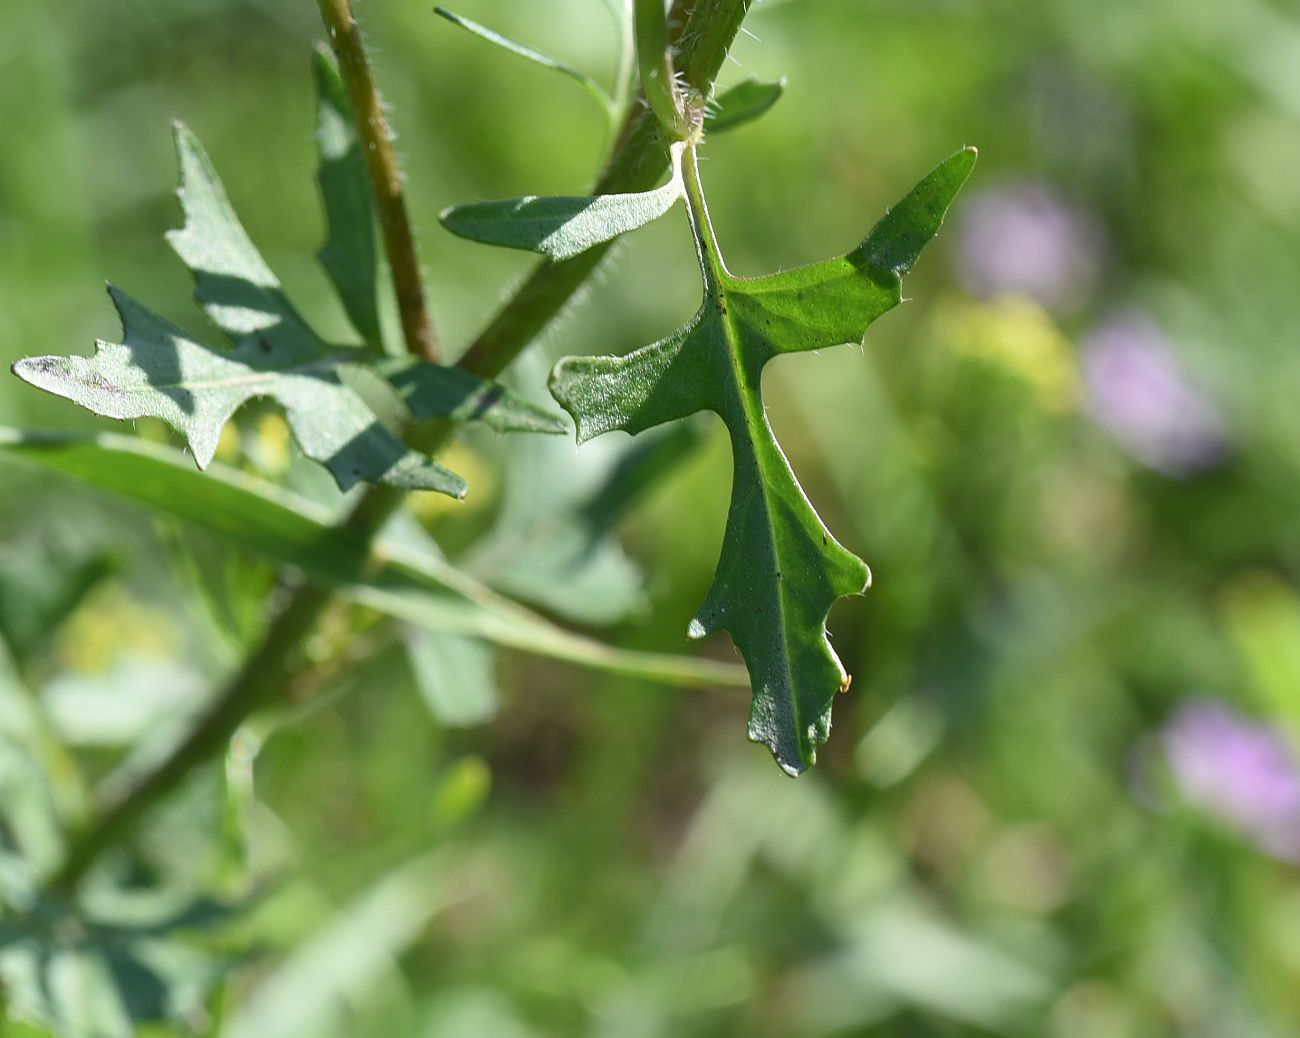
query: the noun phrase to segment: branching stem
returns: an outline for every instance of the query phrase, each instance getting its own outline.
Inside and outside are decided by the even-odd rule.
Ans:
[[[333,598],[329,590],[305,582],[296,588],[268,627],[258,647],[183,740],[150,770],[130,777],[106,792],[95,818],[72,838],[62,866],[45,885],[51,892],[70,894],[104,852],[117,843],[151,807],[199,766],[221,753],[238,728],[253,711],[281,696],[300,670],[300,648]],[[437,357],[391,139],[348,0],[319,0],[353,105],[372,177],[409,350],[424,357]],[[599,246],[570,261],[542,264],[523,284],[462,359],[459,366],[486,377],[494,377],[513,361],[565,304],[603,257],[608,246]],[[688,85],[707,96],[752,0],[697,0],[679,39],[677,67]],[[634,104],[597,184],[597,193],[651,188],[667,166],[668,154],[652,113]],[[347,531],[370,544],[402,501],[405,493],[378,484],[369,488],[344,522]],[[447,442],[454,427],[446,421],[428,423],[412,437],[420,448],[433,453]],[[688,0],[675,0],[669,24],[679,25]]]

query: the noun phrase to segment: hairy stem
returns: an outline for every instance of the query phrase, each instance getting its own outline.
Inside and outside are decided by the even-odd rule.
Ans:
[[[461,358],[460,365],[485,377],[495,377],[524,349],[559,312],[606,255],[613,243],[606,243],[563,262],[544,261],[534,268]],[[678,38],[674,65],[687,85],[706,98],[738,30],[754,0],[697,0]],[[653,112],[634,105],[614,150],[593,190],[593,194],[643,191],[654,187],[668,167],[669,155]],[[679,0],[669,14],[669,25],[678,24],[686,4]]]
[[[437,339],[425,299],[416,247],[404,196],[403,183],[391,133],[388,127],[357,22],[352,13],[349,0],[318,0],[321,16],[327,28],[356,119],[358,131],[369,174],[395,292],[405,344],[410,353],[435,363],[440,359]]]
[[[143,815],[196,768],[221,753],[237,729],[254,710],[280,697],[301,670],[299,647],[333,599],[330,590],[305,583],[297,587],[267,629],[260,644],[183,741],[150,770],[129,778],[107,792],[92,823],[73,836],[62,866],[47,883],[47,890],[70,893],[103,853],[122,839]],[[607,247],[598,247],[568,262],[543,264],[521,287],[459,364],[488,378],[501,372],[536,336],[596,267]],[[362,100],[353,94],[352,101],[379,200],[386,193],[383,178],[391,173],[398,213],[407,241],[412,242],[394,160],[376,167],[373,152],[394,153],[347,0],[318,0],[351,93],[358,78],[366,92]],[[698,0],[678,41],[678,66],[688,82],[706,96],[752,0]],[[597,192],[640,190],[655,185],[669,160],[653,114],[635,105],[598,182]],[[377,484],[368,488],[344,522],[346,530],[369,544],[404,499],[404,492]],[[446,443],[455,427],[441,419],[427,423],[411,437],[414,444],[431,453]],[[413,245],[403,251],[407,274],[414,277],[419,309],[427,323]],[[401,302],[399,266],[390,247],[390,264]],[[687,0],[677,0],[669,18],[678,24]],[[335,24],[347,26],[347,32],[334,32]],[[376,134],[382,147],[369,145]]]

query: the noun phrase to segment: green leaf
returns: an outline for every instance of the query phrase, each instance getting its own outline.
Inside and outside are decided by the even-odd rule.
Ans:
[[[220,921],[231,911],[207,899],[179,901],[172,891],[138,890],[101,892],[74,908],[45,900],[0,925],[0,982],[8,997],[7,1014],[76,1038],[127,1038],[136,1033],[133,1025],[171,1021],[182,1026],[201,1012],[204,996],[225,966],[218,957],[185,939],[184,932]]]
[[[319,156],[318,179],[327,225],[327,240],[317,255],[333,284],[350,322],[366,343],[378,350],[381,340],[378,300],[379,258],[370,181],[347,94],[334,59],[328,47],[320,46],[315,51],[313,66],[318,102],[316,137]]]
[[[304,1038],[350,1030],[357,1009],[397,967],[397,959],[414,943],[436,913],[442,910],[449,900],[443,880],[448,868],[442,858],[431,856],[408,862],[381,879],[335,915],[262,982],[238,1008],[222,1033],[225,1038]]]
[[[726,629],[747,663],[753,690],[749,737],[768,746],[783,769],[796,775],[814,763],[816,747],[829,735],[831,703],[849,679],[826,638],[825,621],[835,599],[864,591],[870,580],[867,566],[833,539],[805,497],[769,427],[761,395],[761,370],[773,356],[860,341],[869,323],[901,301],[901,277],[938,230],[944,214],[974,165],[975,150],[962,150],[938,166],[873,228],[861,245],[847,256],[761,278],[735,278],[725,268],[711,229],[692,148],[680,160],[705,289],[702,306],[682,330],[622,357],[568,358],[558,363],[551,377],[552,394],[577,421],[579,442],[616,428],[633,433],[704,410],[717,412],[730,431],[734,465],[732,494],[721,558],[712,586],[688,631],[693,638]]]
[[[116,565],[112,556],[104,553],[68,557],[67,552],[50,546],[12,544],[0,549],[0,633],[17,660],[23,661],[55,632],[92,589],[114,572]]]
[[[240,406],[253,397],[270,396],[281,404],[297,442],[307,456],[326,465],[343,491],[364,480],[411,489],[434,490],[462,498],[468,488],[458,475],[404,445],[377,419],[361,397],[340,378],[341,355],[305,346],[294,333],[280,335],[281,323],[246,337],[234,351],[218,351],[198,342],[111,286],[109,292],[123,322],[123,343],[98,342],[94,357],[34,357],[17,361],[13,372],[31,384],[68,399],[97,414],[118,419],[158,417],[183,434],[200,469],[207,468],[213,458],[222,428]],[[251,321],[252,310],[242,310],[243,318]]]
[[[462,369],[432,364],[412,358],[395,358],[376,363],[375,368],[392,385],[415,418],[446,417],[456,421],[480,421],[497,432],[565,433],[568,427],[562,416],[533,404],[496,382],[480,377]]]
[[[617,106],[605,89],[590,76],[574,67],[500,34],[489,28],[441,7],[435,7],[434,12],[458,27],[462,28],[496,46],[547,69],[558,73],[575,81],[600,103],[607,115]]]
[[[406,652],[417,687],[430,711],[437,720],[448,727],[468,727],[484,723],[495,715],[499,700],[494,674],[494,655],[489,646],[479,640],[423,630],[411,630],[405,640]]]
[[[704,123],[705,132],[715,134],[729,131],[757,119],[774,106],[784,93],[786,86],[785,78],[775,82],[763,82],[753,79],[747,79],[715,97],[708,107]]]
[[[681,196],[681,181],[675,175],[669,182],[648,192],[589,196],[523,197],[466,204],[447,208],[439,215],[444,227],[458,236],[483,243],[538,252],[558,261],[571,258],[591,248],[646,225],[668,212]]]
[[[233,350],[219,350],[198,342],[115,288],[108,289],[123,323],[123,343],[98,342],[94,357],[35,357],[17,361],[13,371],[29,383],[71,400],[98,414],[119,419],[158,417],[183,434],[200,469],[211,463],[224,425],[247,400],[263,396],[276,399],[305,455],[325,465],[343,491],[362,481],[464,497],[467,488],[462,478],[428,457],[407,447],[383,424],[344,375],[364,356],[357,351],[331,347],[322,341],[295,310],[239,222],[202,148],[187,129],[176,127],[185,226],[167,235],[174,249],[195,275],[197,302],[234,343]],[[557,432],[563,428],[560,419],[512,397],[496,383],[422,361],[406,359],[389,365],[390,376],[417,418],[444,416],[459,420],[483,420],[497,429]]]
[[[613,529],[616,522],[653,483],[663,478],[692,453],[700,438],[699,425],[689,421],[624,444],[607,443],[609,449],[573,451],[572,445],[533,438],[519,445],[507,460],[502,504],[497,523],[459,560],[460,565],[500,591],[582,625],[608,625],[623,620],[646,604],[644,575],[624,551]]]
[[[558,626],[502,596],[440,558],[389,536],[381,538],[372,557],[365,544],[333,524],[337,516],[315,503],[217,462],[206,475],[197,473],[178,450],[111,433],[92,436],[28,433],[0,427],[0,450],[67,475],[210,533],[280,564],[296,567],[318,581],[341,587],[357,602],[406,622],[584,666],[677,685],[745,685],[744,672],[730,664],[612,648]]]

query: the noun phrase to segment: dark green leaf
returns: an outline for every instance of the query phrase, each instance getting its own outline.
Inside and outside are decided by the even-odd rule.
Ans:
[[[443,225],[457,236],[484,243],[538,252],[556,260],[564,260],[647,224],[667,213],[681,196],[681,182],[675,177],[660,188],[640,193],[589,196],[525,197],[466,204],[446,209],[439,215]]]
[[[776,104],[785,91],[786,83],[784,79],[774,82],[763,82],[753,79],[748,79],[716,96],[709,106],[704,123],[706,133],[722,133],[739,127],[760,117]]]
[[[695,316],[677,333],[622,357],[569,358],[559,362],[551,378],[552,393],[577,422],[579,441],[617,428],[632,433],[706,409],[718,413],[730,430],[734,463],[732,497],[719,567],[705,602],[689,626],[692,638],[727,629],[747,664],[753,689],[749,736],[767,745],[785,771],[795,775],[814,763],[816,747],[828,737],[832,700],[849,681],[826,636],[825,621],[835,599],[864,591],[870,580],[866,565],[834,540],[806,499],[768,425],[760,391],[762,368],[774,356],[860,341],[868,324],[901,301],[901,277],[938,229],[944,213],[971,171],[976,152],[967,148],[942,163],[876,225],[858,248],[844,257],[756,279],[735,278],[726,270],[710,227],[693,151],[683,155],[682,172],[705,286],[704,301]]]
[[[319,46],[312,60],[318,100],[316,137],[319,155],[318,180],[326,217],[327,239],[318,255],[354,328],[369,345],[379,349],[381,338],[378,305],[378,277],[379,265],[374,212],[369,178],[348,97],[330,50]]]
[[[436,365],[410,358],[395,358],[377,363],[376,368],[396,390],[415,418],[447,417],[457,421],[480,421],[498,432],[564,433],[568,427],[562,416],[528,402],[499,383],[485,379],[462,369]]]

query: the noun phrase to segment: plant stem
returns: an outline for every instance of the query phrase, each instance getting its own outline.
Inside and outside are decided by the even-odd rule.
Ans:
[[[436,363],[440,359],[437,339],[425,299],[416,247],[404,196],[402,177],[393,142],[357,23],[352,13],[349,0],[318,0],[321,16],[327,28],[356,119],[357,127],[369,174],[395,292],[405,344],[410,353]]]
[[[293,591],[289,602],[271,624],[259,648],[247,659],[223,693],[213,702],[185,739],[151,769],[140,775],[124,778],[106,793],[97,821],[74,839],[61,867],[47,883],[47,889],[68,893],[103,852],[118,841],[142,815],[196,767],[218,755],[251,711],[275,697],[294,676],[298,646],[310,634],[332,595],[325,587],[304,585]]]
[[[219,754],[252,711],[281,695],[297,674],[299,648],[331,601],[331,590],[304,582],[295,588],[266,631],[258,647],[186,737],[149,771],[129,778],[107,794],[94,821],[74,836],[62,865],[45,886],[50,892],[70,894],[89,869],[156,803],[194,769]],[[426,340],[407,334],[408,349],[425,357],[434,348],[391,140],[370,75],[364,49],[346,0],[319,0],[352,100],[383,224],[399,306],[403,297],[400,277],[413,278],[417,316],[428,329],[427,349],[415,349]],[[490,378],[514,360],[582,284],[608,248],[603,245],[567,262],[542,264],[521,287],[458,365]],[[706,96],[752,0],[698,0],[681,36],[678,65],[688,83]],[[669,161],[652,113],[634,105],[597,185],[597,192],[640,190],[654,186]],[[404,499],[404,492],[376,484],[365,492],[342,525],[355,535],[370,543]],[[447,442],[455,426],[442,420],[426,423],[411,439],[430,454]],[[409,248],[400,249],[396,262],[388,229],[385,198],[391,201]],[[687,0],[677,0],[672,11],[680,16]],[[388,161],[375,160],[375,153],[388,155]],[[407,330],[407,312],[403,306],[403,329]]]
[[[564,262],[541,261],[462,356],[458,364],[477,374],[495,378],[552,320],[602,260],[614,243],[606,243]],[[706,98],[743,20],[754,0],[697,0],[679,38],[675,67],[690,87]],[[668,167],[668,153],[652,112],[634,104],[612,154],[594,188],[594,194],[644,191],[653,188]],[[686,4],[678,0],[669,16],[670,24],[677,21]]]

